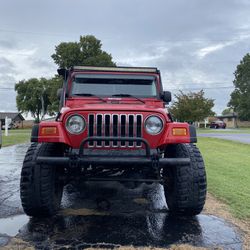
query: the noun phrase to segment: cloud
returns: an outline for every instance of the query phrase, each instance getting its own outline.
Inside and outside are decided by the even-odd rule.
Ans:
[[[0,89],[0,97],[1,95],[0,102],[0,111],[10,112],[11,111],[15,111],[17,110],[16,105],[16,95],[14,91],[15,90],[4,90]]]
[[[205,56],[218,50],[223,49],[226,45],[227,47],[229,43],[224,44],[226,43],[222,44],[218,44],[210,46],[200,49],[197,53],[198,57],[201,58],[205,57]]]
[[[0,69],[0,111],[15,111],[16,109],[16,92],[15,94],[14,87],[15,79],[11,74],[7,74],[2,72],[1,67]]]
[[[37,68],[42,69],[40,68],[44,68],[46,69],[51,68],[51,64],[48,60],[44,59],[37,58],[33,59],[32,60],[32,65]]]
[[[11,61],[4,57],[0,57],[0,74],[4,74],[13,73],[15,72],[14,68],[14,64]]]
[[[5,47],[7,48],[0,47],[0,55],[5,53],[5,57],[0,57],[0,111],[16,111],[16,93],[14,87],[16,83],[23,79],[28,79],[34,77],[48,77],[53,76],[55,71],[54,66],[51,61],[41,57],[40,53],[38,48],[31,46],[29,49],[28,46],[23,46],[22,48],[16,47]]]
[[[13,40],[0,40],[0,48],[9,49],[11,49],[15,47],[16,45],[15,41],[14,43]]]
[[[217,51],[220,50],[224,49],[229,46],[240,43],[243,40],[245,40],[249,38],[249,36],[247,35],[239,35],[238,39],[233,40],[233,41],[221,43],[210,45],[206,47],[202,48],[197,51],[197,56],[201,59],[208,55]]]
[[[118,58],[118,62],[117,60],[118,65],[125,65],[136,66],[140,65],[142,66],[146,66],[159,59],[163,56],[162,54],[148,53],[138,53],[138,51],[131,51],[129,52],[128,52],[126,57],[120,58]]]
[[[15,0],[2,2],[0,12],[0,59],[0,76],[11,84],[24,78],[39,77],[43,76],[48,77],[53,76],[56,72],[56,67],[50,56],[54,51],[55,46],[63,41],[77,41],[80,35],[93,34],[102,41],[104,49],[111,53],[114,59],[119,65],[136,66],[156,66],[162,71],[162,78],[166,88],[176,88],[207,87],[228,86],[232,84],[234,70],[241,59],[250,49],[249,44],[250,3],[246,0],[241,0],[221,1],[178,0],[174,1],[157,0],[156,2],[151,1],[135,0],[119,1],[115,0],[99,1],[76,0],[73,5],[78,7],[72,12],[67,11],[72,8],[72,2],[67,0],[39,1],[28,0],[22,1]],[[220,89],[217,95],[206,89],[206,94],[217,97],[215,108],[217,112],[228,103],[230,89]],[[58,9],[57,18],[55,18],[55,9]],[[2,98],[6,98],[0,93]]]
[[[41,54],[38,47],[30,46],[30,48],[26,47],[21,48],[5,49],[5,58],[0,59],[0,67],[1,67],[1,62],[5,65],[0,69],[2,73],[6,73],[8,70],[8,68],[14,69],[14,76],[17,81],[24,79],[35,77],[49,77],[53,75],[53,70],[56,74],[55,67],[50,58],[44,58]],[[0,50],[0,54],[3,54],[3,50]]]

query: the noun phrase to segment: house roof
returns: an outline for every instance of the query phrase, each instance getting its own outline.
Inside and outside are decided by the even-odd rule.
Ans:
[[[216,116],[216,117],[220,119],[227,118],[237,118],[237,116],[238,118],[237,113],[233,113],[231,114]]]
[[[10,118],[15,121],[15,120],[19,120],[23,121],[25,120],[21,113],[15,112],[0,112],[0,117],[1,121],[3,119],[5,119],[6,115],[9,119]]]

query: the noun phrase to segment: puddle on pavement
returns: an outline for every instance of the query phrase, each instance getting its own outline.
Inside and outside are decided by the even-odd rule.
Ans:
[[[17,215],[12,217],[6,218],[1,218],[0,221],[0,234],[6,234],[9,236],[14,236],[18,234],[20,228],[25,225],[29,221],[29,217],[25,215]]]
[[[88,246],[94,247],[99,246],[101,241],[104,246],[108,244],[114,246],[120,245],[125,246],[133,245],[134,246],[142,246],[167,247],[173,244],[188,244],[196,246],[207,247],[211,248],[220,247],[223,249],[242,249],[242,239],[234,227],[223,220],[214,216],[201,215],[191,218],[174,218],[165,213],[159,213],[141,212],[141,214],[112,214],[103,216],[99,215],[69,215],[65,216],[59,215],[49,219],[37,219],[31,218],[27,224],[22,227],[17,237],[39,249],[55,249],[65,246],[71,246],[77,249],[82,249]]]
[[[84,195],[77,191],[72,190],[64,195],[64,199],[67,201],[65,206],[56,217],[44,219],[30,218],[23,215],[14,217],[13,219],[6,219],[0,220],[0,233],[4,233],[12,235],[18,234],[15,236],[39,249],[57,249],[64,246],[70,246],[79,249],[83,249],[87,247],[103,247],[107,245],[112,246],[142,246],[167,247],[173,244],[187,244],[209,248],[222,247],[222,249],[242,249],[242,241],[241,236],[237,230],[232,225],[217,217],[203,214],[190,218],[169,216],[163,201],[155,204],[154,196],[158,202],[162,189],[158,186],[154,186],[141,195],[142,190],[138,191],[122,191],[126,194],[121,196],[120,192],[114,194],[108,198],[102,199],[110,204],[109,210],[101,210],[97,203],[100,192],[96,189],[96,193],[92,191],[92,199],[80,198]]]

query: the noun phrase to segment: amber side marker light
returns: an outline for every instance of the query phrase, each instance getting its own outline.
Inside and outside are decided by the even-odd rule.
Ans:
[[[57,127],[43,127],[41,131],[41,135],[56,135],[57,133]]]
[[[187,134],[187,129],[185,128],[173,128],[172,130],[172,134],[175,136],[186,136]]]

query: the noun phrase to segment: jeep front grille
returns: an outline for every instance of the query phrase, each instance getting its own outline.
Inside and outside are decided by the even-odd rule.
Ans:
[[[129,114],[90,114],[88,117],[88,136],[91,137],[96,136],[103,137],[101,136],[110,137],[142,137],[142,114],[135,115]],[[142,146],[141,142],[108,142],[110,141],[103,142],[89,142],[89,146],[91,147],[95,146],[100,147],[140,147]]]

